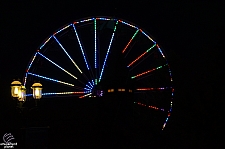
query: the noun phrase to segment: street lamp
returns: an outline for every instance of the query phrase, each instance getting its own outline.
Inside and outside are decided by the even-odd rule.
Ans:
[[[33,89],[33,98],[36,99],[40,99],[42,96],[42,84],[40,83],[34,83],[31,88]]]
[[[18,98],[19,97],[19,93],[21,89],[22,84],[21,83],[20,81],[13,81],[11,84],[11,94],[13,98]]]
[[[18,100],[18,104],[19,108],[22,108],[22,106],[26,99],[26,90],[25,85],[24,87],[20,81],[13,81],[11,84],[11,97],[12,95],[13,99],[17,99]]]
[[[42,98],[42,84],[40,83],[34,83],[31,88],[33,89],[33,98],[35,99],[35,103],[37,107],[37,101],[40,100],[41,96]]]
[[[12,95],[13,99],[16,99],[18,103],[19,108],[22,108],[23,103],[26,101],[26,90],[25,85],[24,87],[20,81],[13,81],[11,84],[11,97]],[[34,83],[31,88],[33,89],[33,98],[35,99],[36,107],[37,105],[37,100],[41,100],[40,99],[42,96],[42,84],[40,83]]]

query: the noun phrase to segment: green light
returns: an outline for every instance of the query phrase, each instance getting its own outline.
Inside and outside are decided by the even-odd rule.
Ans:
[[[133,36],[132,39],[133,40],[136,35],[139,31],[138,29]]]
[[[153,46],[149,48],[146,52],[148,52],[157,45],[155,43]]]

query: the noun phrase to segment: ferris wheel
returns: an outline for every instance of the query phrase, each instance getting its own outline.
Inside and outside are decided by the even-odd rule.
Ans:
[[[173,81],[171,72],[165,52],[161,48],[159,44],[143,29],[136,25],[125,20],[108,17],[91,17],[89,18],[81,19],[68,24],[60,28],[50,35],[38,48],[28,65],[23,81],[24,86],[30,86],[32,81],[38,79],[42,82],[44,89],[42,94],[43,98],[51,97],[74,96],[79,99],[86,98],[91,98],[96,99],[106,97],[115,94],[119,94],[132,95],[134,100],[134,104],[163,113],[164,122],[162,124],[162,130],[164,129],[172,111],[174,89],[172,85]],[[31,94],[26,95],[31,97]]]

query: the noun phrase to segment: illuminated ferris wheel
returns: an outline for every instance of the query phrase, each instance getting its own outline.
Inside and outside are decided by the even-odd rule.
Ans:
[[[145,31],[138,26],[125,20],[107,17],[92,17],[75,21],[60,28],[48,37],[38,48],[31,60],[27,68],[24,79],[24,86],[30,86],[30,83],[37,79],[41,80],[44,90],[42,94],[43,98],[51,97],[76,96],[73,98],[91,98],[96,99],[105,97],[116,93],[130,95],[134,97],[134,103],[148,109],[155,110],[162,113],[164,120],[162,124],[162,130],[163,130],[170,116],[172,109],[174,89],[172,85],[173,80],[170,68],[165,53],[157,42]],[[31,97],[31,94],[26,95]]]

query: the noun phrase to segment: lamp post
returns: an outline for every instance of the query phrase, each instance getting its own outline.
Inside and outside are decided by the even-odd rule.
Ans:
[[[14,100],[17,100],[18,104],[18,107],[21,108],[22,108],[23,103],[26,101],[26,90],[25,85],[24,87],[20,81],[13,81],[11,84],[11,94]]]
[[[11,84],[11,95],[14,100],[17,100],[18,103],[18,107],[21,108],[22,108],[23,103],[26,101],[26,90],[25,85],[24,87],[20,81],[13,81]],[[31,88],[33,89],[33,97],[35,100],[35,106],[37,106],[37,102],[42,96],[42,84],[40,83],[34,83]]]

